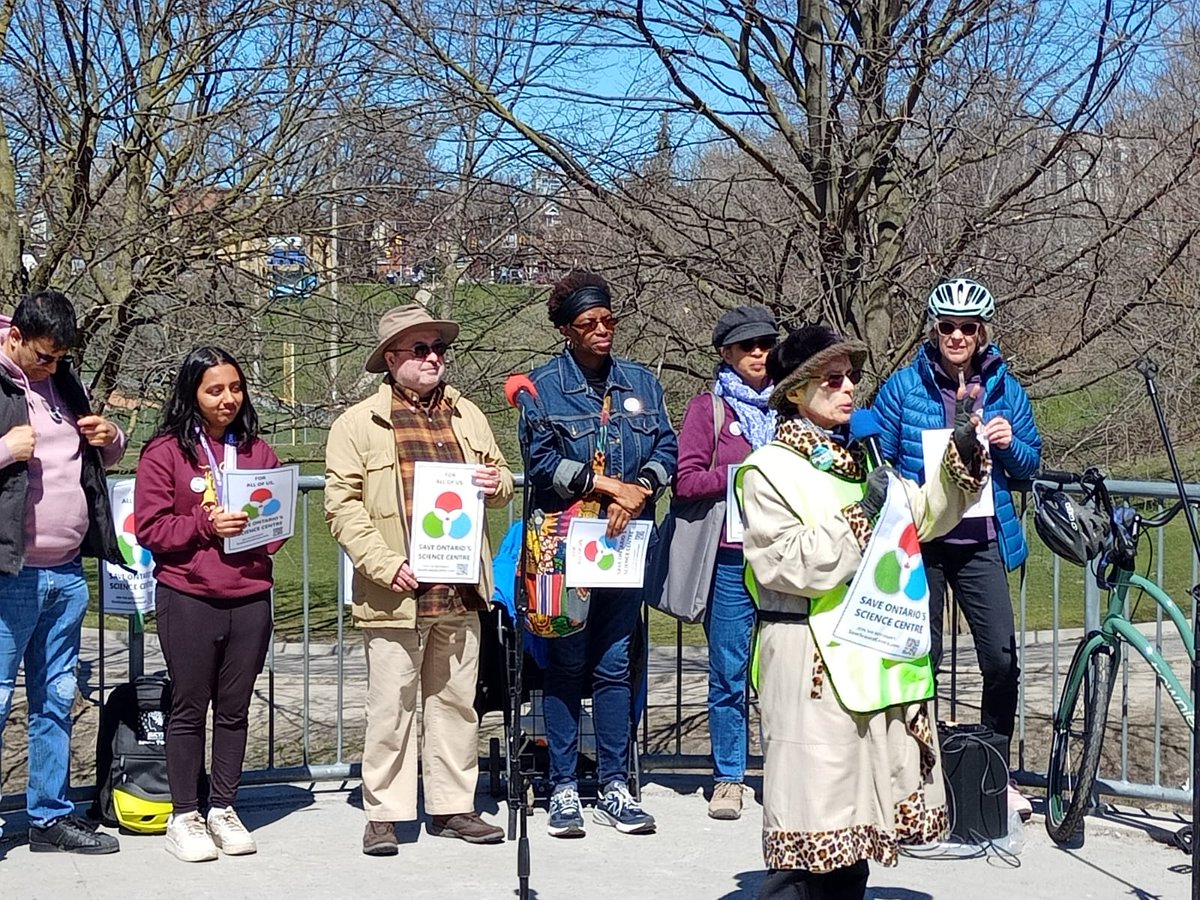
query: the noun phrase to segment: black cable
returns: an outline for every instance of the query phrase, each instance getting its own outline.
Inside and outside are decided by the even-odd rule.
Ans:
[[[1011,868],[1019,868],[1021,864],[1019,856],[993,839],[971,829],[968,833],[972,843],[947,841],[940,842],[928,852],[909,846],[900,845],[899,853],[912,858],[939,860],[956,860],[985,858],[993,856]],[[1001,787],[994,789],[986,783],[994,768],[985,765],[980,777],[979,792],[981,796],[997,796],[1008,792],[1008,765],[1002,754],[990,743],[977,734],[956,731],[944,744],[953,742],[954,746],[979,745],[1004,775]],[[954,794],[953,786],[943,773],[950,830],[953,834],[957,818],[958,801]],[[976,847],[973,851],[957,852],[948,848],[953,847]],[[1006,803],[1004,807],[1006,820],[1010,819]]]

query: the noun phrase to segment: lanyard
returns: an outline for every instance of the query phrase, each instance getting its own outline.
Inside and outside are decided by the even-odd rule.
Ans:
[[[207,437],[198,426],[196,430],[198,442],[204,451],[208,461],[218,505],[224,507],[224,480],[220,473],[236,470],[236,452],[237,440],[235,435],[227,432],[223,440],[224,445],[223,470],[219,469]]]

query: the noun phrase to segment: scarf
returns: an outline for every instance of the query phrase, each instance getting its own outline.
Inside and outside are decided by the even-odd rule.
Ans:
[[[850,450],[839,440],[840,436],[822,429],[803,418],[792,418],[779,423],[776,436],[776,440],[796,450],[809,459],[814,467],[852,481],[863,481],[866,475],[859,447]]]
[[[776,420],[776,411],[769,408],[768,403],[773,387],[769,384],[760,391],[754,391],[728,364],[722,364],[718,369],[713,391],[716,396],[728,402],[733,409],[744,435],[750,443],[753,450],[758,449],[774,439]]]

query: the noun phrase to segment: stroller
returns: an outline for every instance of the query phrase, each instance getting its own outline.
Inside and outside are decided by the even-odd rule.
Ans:
[[[485,619],[477,708],[479,712],[502,710],[504,715],[504,747],[498,737],[490,739],[488,755],[489,789],[494,798],[508,800],[508,840],[516,836],[517,817],[524,803],[528,810],[551,794],[548,745],[542,706],[548,640],[524,633],[515,608],[514,588],[522,535],[520,520],[511,525],[493,560],[495,583],[494,606]],[[628,785],[634,797],[640,796],[640,771],[636,729],[646,701],[646,662],[647,642],[643,625],[634,632],[630,655],[632,691]],[[587,689],[581,710],[577,777],[580,795],[585,801],[596,799],[602,787],[598,782],[590,690]]]

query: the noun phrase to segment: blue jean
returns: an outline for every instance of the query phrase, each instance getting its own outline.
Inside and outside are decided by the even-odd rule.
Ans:
[[[746,691],[756,608],[744,585],[742,554],[738,550],[723,548],[718,554],[710,600],[703,623],[708,642],[709,678],[708,692],[709,728],[715,782],[743,782],[747,760],[747,712]]]
[[[627,782],[630,738],[632,732],[630,648],[634,629],[639,627],[642,589],[601,589],[593,591],[587,626],[583,631],[569,637],[547,640],[548,661],[544,682],[544,713],[550,759],[550,777],[553,788],[576,784],[580,706],[587,678],[591,681],[597,752],[598,777],[604,786],[614,781]]]
[[[71,712],[77,689],[76,674],[80,643],[80,628],[88,603],[88,587],[79,559],[53,568],[24,568],[15,576],[0,575],[0,752],[4,727],[11,711],[17,671],[23,657],[28,707],[28,764],[27,809],[31,824],[40,827],[74,811],[74,805],[66,799],[70,773]]]

